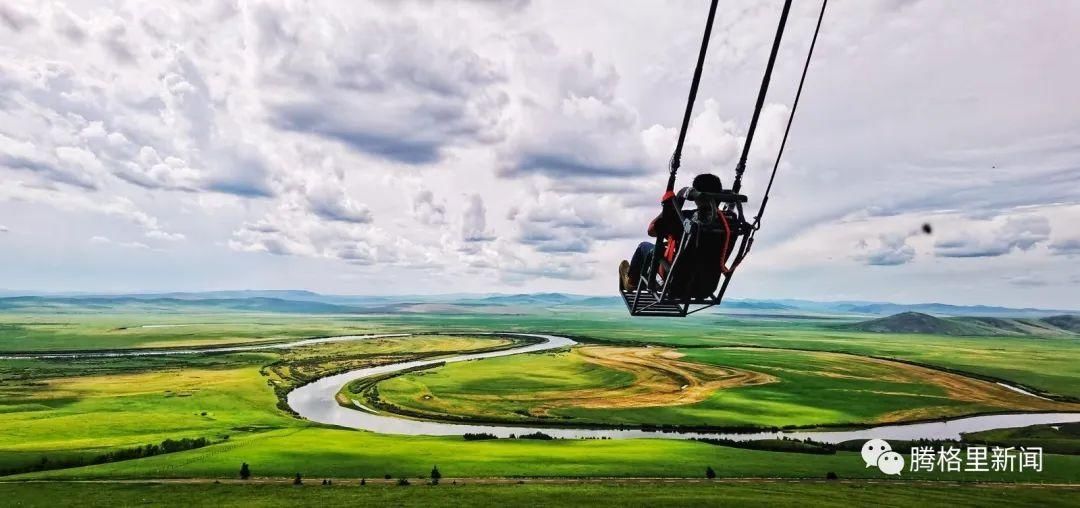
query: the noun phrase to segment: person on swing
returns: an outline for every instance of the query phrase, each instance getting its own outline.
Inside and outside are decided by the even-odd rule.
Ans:
[[[619,266],[619,273],[621,288],[625,291],[634,291],[637,286],[646,262],[655,249],[655,242],[641,242],[636,249],[629,261],[623,259]],[[698,192],[713,193],[723,192],[723,186],[721,180],[715,175],[708,173],[704,173],[696,176],[693,180],[691,187]],[[697,209],[694,213],[694,218],[701,223],[710,223],[717,218],[718,209],[716,203],[710,199],[701,199],[695,202]],[[648,229],[648,235],[652,237],[661,237],[675,233],[670,225],[664,224],[662,213],[650,222]],[[665,196],[665,199],[675,199],[674,204],[680,211],[685,202],[689,188],[683,188],[677,194]]]

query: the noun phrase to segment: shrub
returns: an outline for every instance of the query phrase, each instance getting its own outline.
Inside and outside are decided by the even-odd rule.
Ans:
[[[523,434],[519,436],[519,439],[549,440],[553,440],[553,437],[544,433],[538,431],[531,434]]]
[[[497,439],[499,438],[495,435],[487,433],[464,433],[463,436],[464,440],[469,441],[486,440],[490,440]]]
[[[249,466],[245,461],[240,468],[240,479],[246,480],[250,478],[251,474]]]
[[[706,471],[706,478],[710,479],[714,479],[716,476],[716,472],[710,467],[712,466],[707,466]]]

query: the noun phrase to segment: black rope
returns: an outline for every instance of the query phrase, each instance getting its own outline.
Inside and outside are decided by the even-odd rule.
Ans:
[[[755,217],[753,226],[755,230],[759,229],[761,220],[766,206],[768,202],[769,194],[773,185],[781,158],[784,151],[793,120],[801,95],[820,29],[825,12],[828,0],[823,0],[821,8],[813,36],[804,65],[794,100],[792,106],[779,150],[775,160],[767,187],[757,213]]]
[[[666,188],[669,192],[674,190],[676,175],[681,163],[681,156],[693,109],[710,38],[718,0],[712,0],[710,6],[702,42],[692,80],[686,108],[675,150],[673,154],[669,165],[670,169],[669,179]]]
[[[741,156],[736,167],[736,176],[731,190],[736,193],[740,192],[742,178],[760,114],[763,107],[775,62],[791,5],[791,0],[785,0],[766,68],[759,91],[755,107]]]
[[[763,199],[749,233],[743,236],[731,268],[732,272],[737,268],[753,246],[756,232],[760,227],[760,223],[777,170],[790,130],[806,76],[826,8],[827,0],[823,0],[822,6],[815,29],[813,37],[804,66],[783,138]],[[722,300],[731,281],[733,273],[729,273],[723,280],[719,290],[713,297],[714,304],[719,304]],[[740,163],[740,167],[744,167],[745,158],[749,147],[749,135],[742,155],[743,159]],[[737,173],[737,178],[741,176],[741,171]],[[736,185],[740,184],[737,179]]]

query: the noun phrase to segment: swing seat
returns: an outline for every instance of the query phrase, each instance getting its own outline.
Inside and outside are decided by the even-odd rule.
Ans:
[[[725,267],[740,236],[750,232],[750,226],[738,213],[730,211],[719,211],[716,221],[704,225],[693,219],[683,219],[694,215],[692,210],[684,210],[676,214],[683,224],[681,235],[669,235],[665,241],[674,248],[665,249],[665,254],[658,259],[648,259],[643,263],[647,271],[639,277],[638,287],[631,291],[619,290],[630,313],[635,316],[682,317],[720,303],[720,295],[716,293],[718,287],[732,271]]]

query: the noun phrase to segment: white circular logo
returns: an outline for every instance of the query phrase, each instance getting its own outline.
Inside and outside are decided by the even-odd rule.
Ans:
[[[900,475],[900,472],[904,469],[905,463],[905,458],[900,454],[889,450],[888,452],[882,453],[878,459],[877,465],[880,471],[888,475]]]
[[[881,455],[886,452],[891,451],[891,446],[885,441],[881,439],[873,439],[868,441],[862,446],[861,455],[867,467],[873,467],[878,465],[878,460]]]

